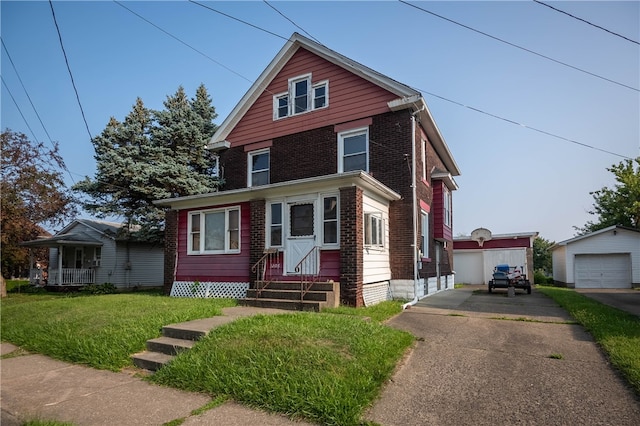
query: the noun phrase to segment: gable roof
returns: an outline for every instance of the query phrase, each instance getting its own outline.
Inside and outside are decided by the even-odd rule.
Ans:
[[[561,246],[565,246],[568,244],[585,239],[601,234],[614,230],[619,230],[635,232],[639,234],[638,236],[640,237],[640,229],[637,229],[618,225],[614,225],[593,232],[577,236],[573,238],[559,242],[552,246],[551,250],[557,249]]]
[[[78,245],[103,246],[102,242],[91,236],[81,228],[77,229],[79,225],[85,228],[89,228],[107,238],[115,240],[119,230],[125,226],[120,223],[99,220],[83,219],[76,219],[52,236],[24,242],[19,244],[23,246],[36,247],[46,247],[56,245]],[[141,227],[137,226],[132,228],[133,232]]]
[[[399,99],[389,102],[389,107],[392,111],[411,109],[416,113],[429,138],[435,149],[450,173],[454,176],[460,175],[460,171],[421,94],[416,90],[367,67],[297,33],[294,33],[226,118],[212,137],[208,145],[208,149],[215,149],[222,146],[228,147],[229,143],[226,139],[249,109],[296,52],[299,48],[303,48],[324,59],[353,73],[360,77],[397,95]]]

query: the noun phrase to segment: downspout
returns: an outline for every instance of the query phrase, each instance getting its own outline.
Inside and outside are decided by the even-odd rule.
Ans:
[[[423,109],[419,109],[411,114],[411,133],[412,155],[411,177],[412,197],[412,212],[413,242],[411,246],[413,249],[413,269],[414,291],[414,299],[411,301],[403,305],[402,308],[404,310],[414,305],[418,302],[418,288],[419,284],[418,273],[418,252],[416,244],[417,240],[417,200],[416,177],[416,140],[415,136],[416,130],[416,120],[415,116]]]

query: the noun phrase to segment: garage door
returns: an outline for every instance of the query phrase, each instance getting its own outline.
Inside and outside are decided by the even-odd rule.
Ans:
[[[629,254],[584,254],[575,256],[575,288],[631,288],[631,260]]]
[[[482,252],[469,252],[455,251],[454,254],[455,284],[461,283],[468,284],[483,284],[483,269]]]

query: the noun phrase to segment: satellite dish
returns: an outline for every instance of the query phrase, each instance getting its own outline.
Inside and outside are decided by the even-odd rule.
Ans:
[[[478,228],[471,232],[471,238],[473,241],[477,241],[480,247],[483,247],[484,242],[487,241],[491,240],[492,236],[491,232],[488,229],[484,228]]]

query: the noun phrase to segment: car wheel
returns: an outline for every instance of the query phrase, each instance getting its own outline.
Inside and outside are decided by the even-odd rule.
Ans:
[[[492,287],[490,286],[488,286],[488,293],[492,293]]]
[[[532,293],[532,289],[530,285],[528,288],[527,286],[527,294],[531,294]]]

